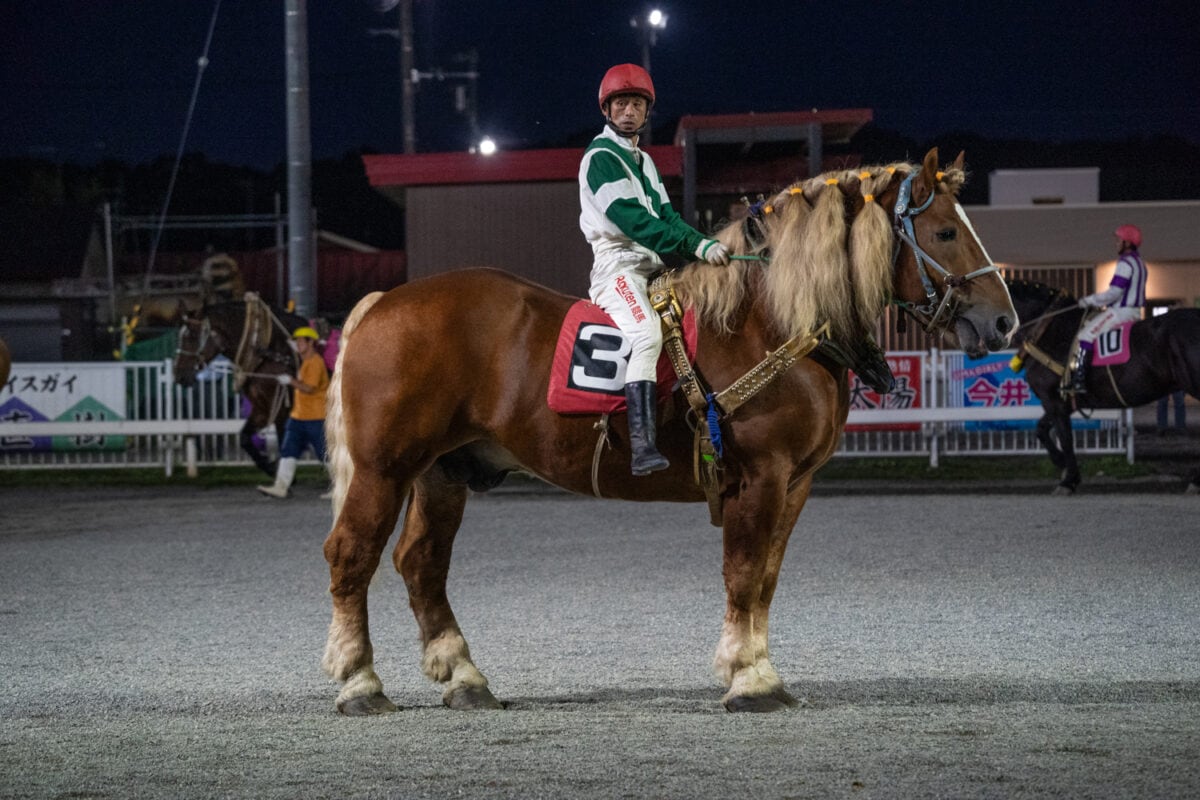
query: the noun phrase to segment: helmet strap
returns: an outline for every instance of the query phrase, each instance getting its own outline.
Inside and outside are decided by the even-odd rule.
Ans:
[[[612,120],[608,108],[610,103],[606,102],[604,110],[604,115],[607,126],[616,134],[624,138],[632,138],[637,137],[644,133],[650,124],[650,109],[648,108],[645,120],[642,126],[632,132],[627,133],[621,130]]]

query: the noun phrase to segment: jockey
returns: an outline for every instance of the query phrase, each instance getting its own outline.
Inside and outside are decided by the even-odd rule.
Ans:
[[[599,106],[608,124],[586,149],[579,169],[580,227],[593,250],[594,262],[590,277],[590,300],[605,310],[630,343],[631,350],[625,380],[633,475],[643,475],[669,467],[667,459],[656,449],[656,398],[657,362],[662,346],[661,322],[648,300],[648,277],[665,266],[659,254],[674,254],[718,265],[730,263],[727,247],[689,226],[672,207],[652,158],[638,148],[639,135],[645,130],[656,94],[649,74],[636,64],[621,64],[608,69],[599,87]]]
[[[1119,227],[1113,232],[1117,239],[1119,256],[1114,275],[1107,289],[1081,298],[1078,303],[1081,308],[1105,308],[1102,312],[1087,321],[1080,330],[1074,368],[1071,374],[1070,393],[1084,393],[1088,360],[1094,348],[1095,339],[1102,333],[1125,322],[1141,320],[1146,294],[1147,268],[1138,251],[1142,238],[1138,227],[1126,224]]]

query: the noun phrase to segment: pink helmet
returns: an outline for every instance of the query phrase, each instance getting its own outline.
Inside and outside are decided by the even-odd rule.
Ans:
[[[599,104],[602,112],[611,97],[618,94],[636,94],[645,97],[651,106],[655,101],[655,90],[649,75],[641,66],[629,63],[614,66],[607,71],[602,80],[599,90]]]
[[[1118,227],[1113,233],[1122,240],[1131,244],[1135,247],[1140,247],[1142,239],[1141,232],[1139,228],[1133,225],[1126,224]]]

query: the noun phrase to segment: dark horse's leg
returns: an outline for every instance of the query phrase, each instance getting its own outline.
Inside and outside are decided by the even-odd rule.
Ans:
[[[726,498],[724,512],[724,574],[727,597],[727,608],[721,637],[714,661],[714,669],[728,688],[723,703],[728,711],[776,711],[795,704],[769,660],[768,645],[768,616],[787,542],[811,489],[811,476],[789,491],[782,484],[782,478],[769,476],[742,483],[746,486],[736,495]]]
[[[1057,495],[1068,495],[1074,493],[1081,481],[1080,471],[1074,448],[1074,438],[1069,411],[1064,407],[1054,418],[1054,427],[1061,452],[1062,460],[1061,469],[1060,481],[1053,493]]]
[[[346,683],[337,697],[337,710],[348,715],[369,715],[398,710],[383,693],[381,683],[373,668],[373,652],[368,629],[367,596],[370,581],[378,566],[381,553],[396,523],[406,487],[402,481],[391,475],[360,469],[355,471],[333,527],[324,545],[324,554],[330,567],[333,614],[322,666],[330,676]]]
[[[412,609],[419,627],[423,653],[422,669],[430,679],[445,685],[443,700],[448,707],[460,710],[497,709],[502,707],[488,688],[488,682],[472,662],[467,644],[448,601],[446,587],[453,543],[461,521],[467,497],[467,485],[449,480],[441,464],[435,464],[414,483],[401,535],[393,555],[394,565],[405,581]]]
[[[278,464],[277,460],[269,459],[266,454],[255,446],[253,437],[273,422],[277,431],[278,441],[282,445],[283,431],[286,423],[287,409],[283,407],[272,422],[270,418],[276,392],[279,388],[275,380],[271,379],[250,378],[244,388],[245,397],[250,401],[251,410],[239,434],[239,443],[257,467],[271,477],[275,476]]]

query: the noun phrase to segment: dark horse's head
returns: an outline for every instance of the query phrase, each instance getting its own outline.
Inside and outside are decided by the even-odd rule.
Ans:
[[[202,309],[198,312],[184,312],[181,317],[181,325],[178,336],[178,343],[173,365],[173,375],[176,383],[189,388],[195,385],[197,373],[203,370],[211,360],[220,354],[225,345],[224,338],[225,334],[214,328],[207,314],[207,309]]]

